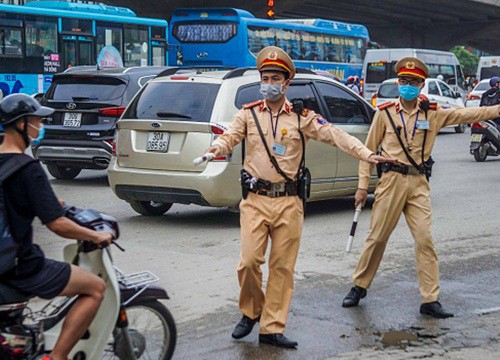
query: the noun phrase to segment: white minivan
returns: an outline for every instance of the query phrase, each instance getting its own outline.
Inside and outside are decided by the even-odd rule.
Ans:
[[[451,87],[454,91],[459,93],[465,98],[467,91],[465,78],[461,67],[455,54],[443,51],[420,49],[403,48],[401,49],[371,49],[367,51],[364,61],[362,76],[363,88],[363,95],[365,99],[371,100],[373,96],[378,90],[383,81],[397,77],[393,66],[401,59],[405,57],[417,57],[426,63],[430,69],[430,78],[437,78],[440,74],[443,78],[443,81]]]
[[[477,76],[478,81],[482,81],[482,80],[491,78],[495,76],[500,77],[500,56],[485,56],[480,58],[478,65]]]

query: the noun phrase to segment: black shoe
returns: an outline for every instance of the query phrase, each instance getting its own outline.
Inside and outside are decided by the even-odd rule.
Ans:
[[[432,316],[436,318],[445,318],[454,317],[454,315],[445,311],[442,306],[438,301],[434,301],[436,302],[423,303],[420,308],[420,313],[423,314]]]
[[[342,307],[354,307],[358,305],[359,301],[367,295],[367,290],[363,288],[356,286],[352,288],[348,294],[344,299],[342,305]]]
[[[255,324],[260,321],[260,316],[253,320],[248,317],[244,315],[243,316],[239,322],[236,326],[232,334],[233,339],[240,339],[250,334]]]
[[[295,348],[299,345],[296,341],[290,340],[287,337],[282,334],[259,334],[259,343],[267,344],[279,347],[286,348]]]

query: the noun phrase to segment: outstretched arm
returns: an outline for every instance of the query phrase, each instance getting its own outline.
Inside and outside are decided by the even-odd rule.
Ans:
[[[236,114],[232,123],[227,131],[216,139],[212,144],[212,146],[207,149],[205,153],[213,153],[217,157],[228,153],[232,151],[232,149],[244,139],[246,135],[246,131],[247,127],[244,110],[242,110]]]

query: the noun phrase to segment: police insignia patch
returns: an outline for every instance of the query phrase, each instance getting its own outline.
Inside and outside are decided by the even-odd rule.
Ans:
[[[322,117],[320,116],[316,118],[317,122],[321,125],[325,125],[328,124],[328,121]]]
[[[307,109],[303,109],[301,113],[301,116],[306,117],[308,116],[309,112],[309,110]]]

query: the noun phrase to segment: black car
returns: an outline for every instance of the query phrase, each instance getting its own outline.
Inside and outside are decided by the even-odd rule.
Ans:
[[[39,146],[33,148],[33,155],[45,163],[51,175],[59,179],[73,179],[84,169],[106,169],[112,155],[116,122],[134,96],[146,82],[168,68],[164,67],[99,68],[86,66],[69,69],[63,73],[54,76],[50,87],[40,102],[44,105],[56,109],[55,113],[44,120],[46,130],[45,137]]]

